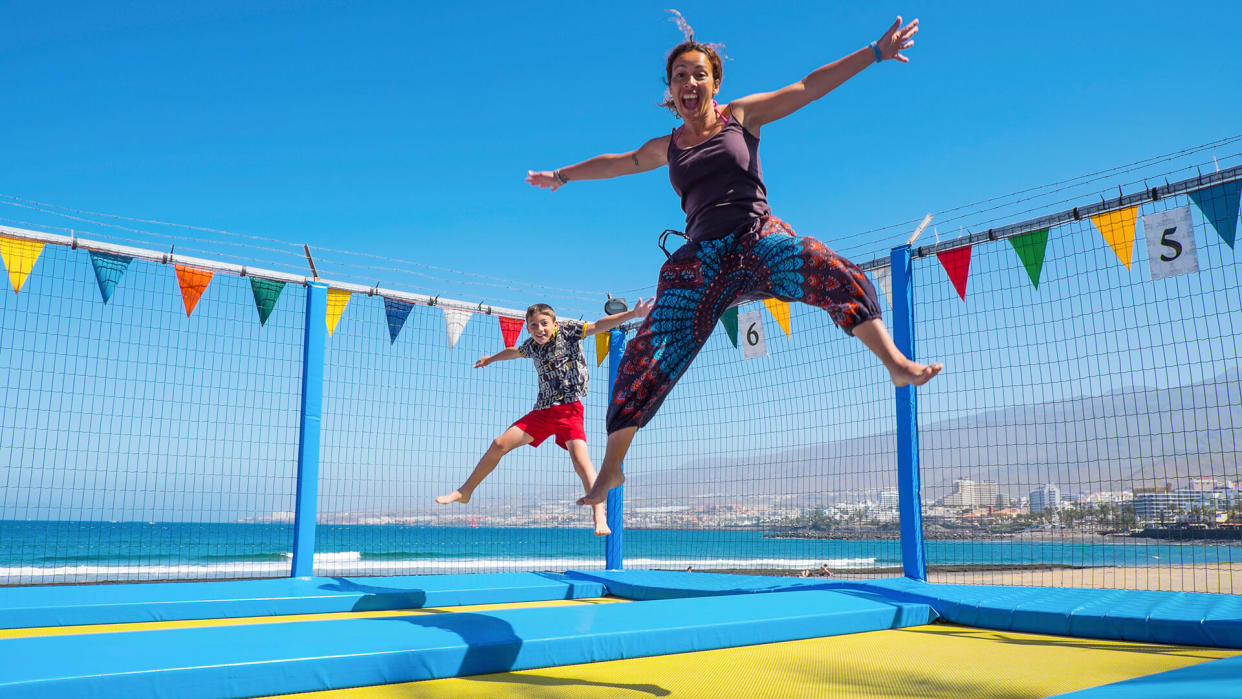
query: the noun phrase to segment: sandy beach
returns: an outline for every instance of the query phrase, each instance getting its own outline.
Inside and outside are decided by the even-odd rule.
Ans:
[[[928,573],[928,582],[950,584],[1001,585],[1199,592],[1242,594],[1242,563],[1222,563],[1176,566],[1057,568],[1034,567],[1021,569],[961,569],[966,567],[931,568]],[[857,571],[833,571],[832,580],[864,580],[879,577],[893,577],[902,575],[901,569],[893,568],[861,574]],[[801,577],[801,571],[763,569],[737,570],[717,570],[704,568],[702,572]],[[808,571],[810,579],[823,579],[814,571]]]
[[[1111,567],[970,571],[929,571],[928,580],[935,583],[1038,586],[1223,593],[1242,594],[1242,563],[1222,563],[1175,566]]]

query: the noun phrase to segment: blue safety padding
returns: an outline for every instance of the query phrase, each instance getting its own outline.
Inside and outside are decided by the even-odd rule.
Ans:
[[[1242,648],[1242,597],[1223,594],[1065,588],[931,584],[906,578],[893,578],[866,582],[865,587],[893,595],[895,599],[922,601],[930,604],[946,621],[977,627],[1081,637],[1188,645]]]
[[[692,573],[681,571],[637,570],[571,571],[564,573],[569,579],[602,583],[610,594],[633,600],[675,599],[708,596],[783,591],[798,589],[823,589],[826,581],[822,578],[816,579],[707,573]]]
[[[1242,655],[1229,658],[1211,661],[1164,672],[1130,679],[1115,683],[1068,693],[1056,696],[1077,699],[1221,699],[1242,695]]]
[[[0,655],[8,669],[0,675],[0,697],[201,697],[254,696],[390,683],[732,647],[929,624],[936,616],[928,605],[891,603],[823,589],[735,596],[639,602],[354,619],[344,619],[0,639]]]
[[[98,624],[380,610],[603,597],[605,588],[600,583],[571,579],[556,573],[499,573],[493,574],[349,578],[318,577],[236,581],[20,587],[0,587],[0,628],[22,628]]]

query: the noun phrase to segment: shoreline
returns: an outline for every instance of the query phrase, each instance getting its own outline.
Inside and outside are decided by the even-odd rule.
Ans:
[[[949,536],[925,535],[923,541],[964,541],[984,543],[998,543],[1016,541],[1025,541],[1056,543],[1078,543],[1168,545],[1186,544],[1204,546],[1242,546],[1242,541],[1234,539],[1208,538],[1180,538],[1148,537],[1122,533],[1101,533],[1063,530],[1059,532],[1023,532],[1011,534],[1002,534]],[[787,539],[813,541],[899,541],[899,536],[857,536],[846,534],[765,534],[765,539]]]

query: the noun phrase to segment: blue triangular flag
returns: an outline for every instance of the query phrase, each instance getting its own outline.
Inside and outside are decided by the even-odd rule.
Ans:
[[[133,257],[94,251],[89,251],[89,253],[103,300],[106,304],[125,273]]]
[[[1191,199],[1210,222],[1222,239],[1232,248],[1234,247],[1237,220],[1239,212],[1239,201],[1242,190],[1242,180],[1235,180],[1206,189],[1193,191],[1189,193]]]
[[[396,300],[385,297],[384,300],[385,308],[390,334],[390,342],[394,342],[409,314],[413,306],[412,303]]]

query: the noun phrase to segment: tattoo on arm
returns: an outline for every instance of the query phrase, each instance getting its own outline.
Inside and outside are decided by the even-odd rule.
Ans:
[[[631,153],[631,158],[635,167],[640,167],[639,160],[636,152],[633,153]]]

